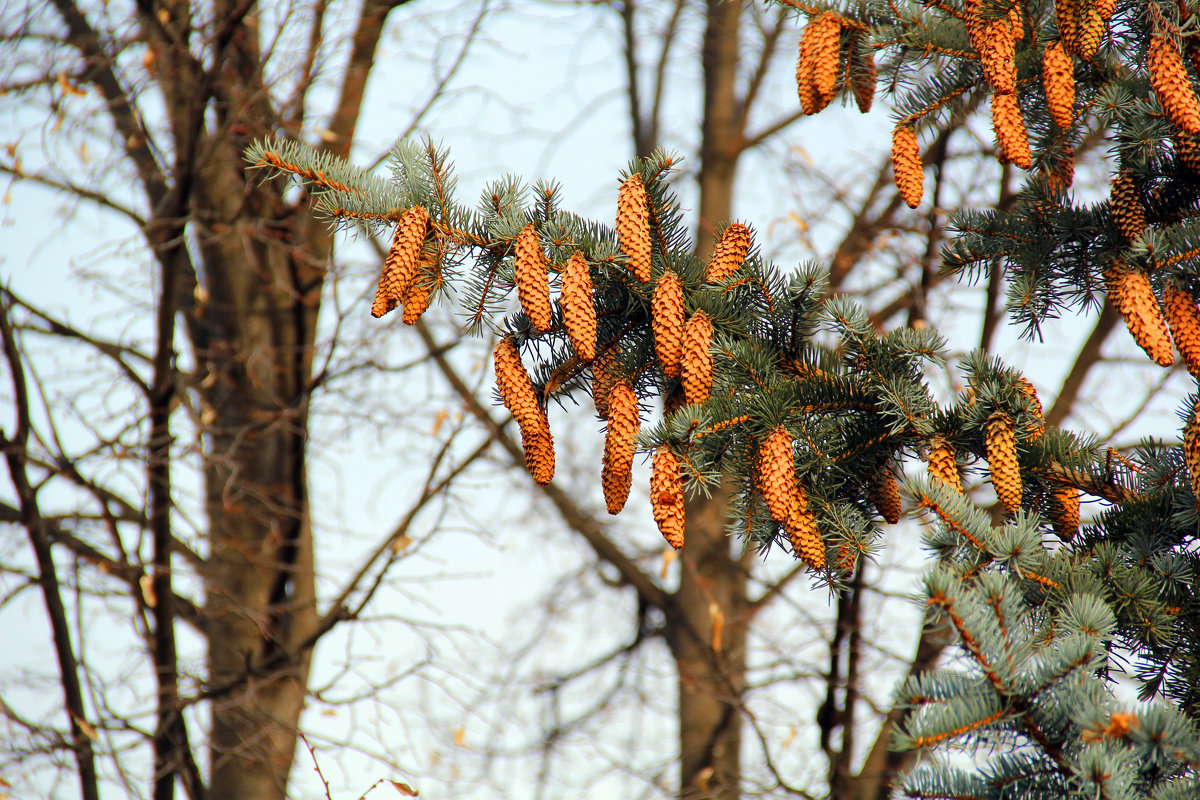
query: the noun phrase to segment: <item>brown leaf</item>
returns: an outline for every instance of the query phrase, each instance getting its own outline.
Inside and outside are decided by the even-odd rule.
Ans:
[[[408,797],[419,797],[419,791],[402,782],[392,780],[389,781],[401,796]]]
[[[712,630],[711,645],[714,652],[719,653],[722,649],[724,618],[723,612],[718,603],[714,601],[709,604],[709,611],[712,622]]]

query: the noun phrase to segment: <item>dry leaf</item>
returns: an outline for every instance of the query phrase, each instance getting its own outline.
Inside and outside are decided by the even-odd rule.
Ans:
[[[713,651],[717,653],[721,652],[722,644],[724,617],[723,612],[718,603],[714,601],[709,604],[709,611],[713,626],[712,631],[711,644]]]
[[[783,748],[787,748],[793,743],[797,736],[797,731],[795,726],[789,726],[789,732],[782,745]]]
[[[142,597],[147,607],[151,608],[155,608],[157,604],[157,597],[154,590],[152,576],[145,574],[139,578],[139,586],[141,590]]]
[[[393,780],[389,781],[401,796],[408,797],[419,797],[419,792],[408,785],[398,781]]]
[[[447,419],[448,417],[448,412],[444,409],[440,409],[435,419],[432,430],[431,435],[436,437],[440,429]]]
[[[393,553],[400,553],[407,549],[412,544],[414,540],[406,534],[401,534],[395,538],[391,544],[391,549]]]
[[[678,552],[672,548],[668,547],[662,552],[662,565],[660,577],[664,579],[667,577],[667,573],[670,566],[678,557]]]
[[[76,723],[82,733],[89,739],[96,742],[99,738],[98,731],[85,719],[74,712],[70,712],[71,719]]]
[[[456,746],[465,747],[465,727],[461,726],[455,730],[453,739]]]

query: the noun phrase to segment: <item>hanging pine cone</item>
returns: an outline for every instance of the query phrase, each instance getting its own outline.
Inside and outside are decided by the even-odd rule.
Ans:
[[[724,282],[734,275],[743,265],[748,255],[752,242],[749,227],[739,223],[733,223],[727,227],[715,245],[705,278],[706,282],[714,284]]]
[[[964,493],[959,473],[956,457],[953,449],[949,442],[941,435],[936,435],[930,439],[928,457],[928,470],[931,477],[940,480],[960,494]]]
[[[594,360],[596,355],[597,316],[595,311],[593,285],[588,264],[582,254],[576,251],[568,262],[561,279],[560,298],[564,326],[574,349],[581,359],[588,361]]]
[[[553,442],[547,418],[521,360],[518,349],[510,337],[505,337],[498,344],[494,352],[494,366],[499,393],[504,404],[520,427],[527,468],[540,486],[549,483],[554,473],[554,457]]]
[[[812,63],[811,78],[817,101],[816,113],[826,107],[834,98],[837,84],[841,27],[840,19],[834,12],[824,12],[808,25],[812,30],[812,42],[809,54]]]
[[[1012,419],[1001,410],[990,415],[987,421],[985,442],[987,458],[996,494],[1007,513],[1014,514],[1020,509],[1022,492],[1022,482],[1018,464],[1015,433]]]
[[[1075,98],[1074,67],[1072,58],[1061,41],[1056,41],[1047,46],[1043,53],[1043,83],[1050,115],[1056,126],[1061,130],[1068,130],[1073,123]]]
[[[867,487],[869,499],[886,522],[893,524],[898,523],[902,512],[902,502],[896,478],[889,466],[885,465],[868,481]]]
[[[1025,432],[1028,437],[1033,440],[1041,438],[1044,432],[1044,417],[1042,404],[1034,386],[1029,380],[1022,376],[1017,376],[1014,382],[1016,386],[1030,401],[1032,415],[1036,419],[1026,427]]]
[[[1059,37],[1068,51],[1078,55],[1079,51],[1076,20],[1078,16],[1079,6],[1079,0],[1055,0],[1055,7]]]
[[[1071,541],[1078,532],[1080,522],[1080,497],[1078,491],[1071,487],[1055,486],[1051,493],[1049,514],[1054,532],[1063,541]]]
[[[836,564],[838,568],[849,574],[853,574],[858,555],[858,550],[850,545],[843,543],[838,546],[838,554]]]
[[[1200,504],[1200,402],[1198,402],[1184,428],[1184,455],[1190,484],[1195,498]]]
[[[891,153],[894,181],[901,196],[910,208],[917,208],[921,201],[923,190],[923,168],[916,133],[911,125],[901,124],[894,127]]]
[[[419,260],[419,265],[413,280],[407,292],[402,299],[403,307],[402,321],[408,325],[415,325],[428,308],[434,293],[441,285],[440,265],[444,252],[444,242],[435,238],[431,245],[422,248]]]
[[[1146,274],[1140,270],[1131,269],[1119,262],[1105,272],[1107,292],[1110,301],[1125,319],[1126,325],[1133,338],[1152,360],[1164,367],[1172,366],[1174,359],[1169,331]]]
[[[656,355],[665,375],[670,378],[679,377],[683,346],[686,312],[682,282],[674,272],[668,269],[660,277],[656,285],[651,304],[653,329]]]
[[[1024,121],[1015,94],[997,94],[993,96],[992,111],[992,120],[1001,163],[1011,163],[1022,169],[1031,169],[1032,161]]]
[[[602,418],[607,419],[609,412],[608,397],[612,387],[618,378],[617,371],[621,351],[619,345],[614,345],[596,359],[592,364],[592,393],[593,401],[597,414]]]
[[[983,0],[966,0],[964,4],[964,15],[967,32],[973,47],[979,55],[985,78],[996,94],[1014,94],[1016,85],[1015,42],[1014,20],[1009,14],[989,19],[983,19]]]
[[[426,237],[429,221],[428,212],[421,206],[417,205],[405,212],[398,223],[388,252],[385,257],[384,265],[371,311],[372,316],[378,318],[393,310],[401,303],[408,292],[418,268],[421,249]]]
[[[649,282],[651,273],[651,243],[649,219],[649,200],[641,176],[635,172],[623,182],[618,199],[618,209],[616,223],[620,248],[627,259],[627,265],[640,282]]]
[[[1108,19],[1097,6],[1095,2],[1082,4],[1079,11],[1079,15],[1076,25],[1076,39],[1079,56],[1086,61],[1092,60],[1096,53],[1108,29]]]
[[[1196,379],[1200,381],[1200,309],[1190,294],[1183,289],[1174,281],[1170,281],[1165,285],[1162,308],[1176,348],[1180,353],[1188,370]]]
[[[614,515],[619,513],[626,503],[631,486],[631,470],[636,447],[636,438],[640,428],[640,422],[637,398],[628,380],[620,379],[612,387],[608,396],[609,411],[604,450],[602,474],[602,486],[608,513]]]
[[[552,319],[552,309],[549,290],[547,261],[542,249],[534,223],[528,223],[518,234],[515,245],[515,277],[519,300],[525,314],[536,329],[544,333],[550,330]]]
[[[1042,173],[1046,180],[1049,187],[1054,191],[1064,193],[1072,187],[1074,175],[1074,148],[1064,144],[1058,152],[1046,153],[1043,162],[1045,171]]]
[[[1178,50],[1173,42],[1161,35],[1153,35],[1148,49],[1147,64],[1151,85],[1168,119],[1185,134],[1200,135],[1200,107]]]
[[[801,559],[813,570],[825,569],[826,563],[825,546],[818,527],[815,514],[810,510],[806,493],[800,485],[796,483],[790,515],[785,526],[796,557]]]
[[[664,444],[656,450],[652,463],[652,473],[650,485],[650,496],[654,518],[663,537],[672,548],[678,550],[684,547],[685,523],[684,498],[680,473],[680,466],[677,458],[668,446]]]
[[[1176,157],[1193,176],[1200,176],[1200,137],[1181,133],[1174,138]]]
[[[681,372],[686,399],[689,404],[700,404],[706,402],[710,395],[713,382],[713,358],[710,350],[713,337],[713,326],[707,313],[697,309],[687,321],[684,330]]]
[[[771,517],[777,522],[784,523],[789,520],[795,500],[795,489],[797,485],[794,465],[793,440],[783,426],[778,426],[771,431],[761,444],[758,451],[759,485]]]
[[[1131,170],[1123,169],[1117,172],[1112,181],[1110,195],[1110,212],[1114,225],[1126,242],[1132,242],[1138,239],[1147,226],[1145,211],[1141,203],[1137,181]]]
[[[872,105],[876,89],[877,77],[877,71],[873,56],[873,48],[865,37],[856,37],[851,46],[851,67],[849,72],[851,87],[857,106],[861,113],[868,113]]]
[[[805,115],[811,115],[817,113],[819,100],[813,79],[813,63],[812,54],[814,38],[814,28],[811,22],[805,27],[800,39],[796,69],[796,83],[800,104]]]

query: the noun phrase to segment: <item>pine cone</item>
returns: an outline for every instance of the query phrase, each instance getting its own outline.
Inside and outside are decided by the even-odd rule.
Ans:
[[[811,76],[817,101],[816,113],[828,105],[834,98],[837,86],[841,27],[840,17],[832,12],[825,12],[808,24],[812,31],[812,42],[809,54],[812,63]]]
[[[619,513],[626,503],[631,486],[631,472],[640,422],[637,398],[628,379],[620,379],[613,385],[608,397],[609,410],[603,460],[602,485],[608,513],[614,515]]]
[[[1196,379],[1200,381],[1200,310],[1192,296],[1172,280],[1165,285],[1162,308],[1177,350],[1179,351],[1188,370]]]
[[[873,56],[873,48],[868,40],[860,44],[860,37],[856,37],[856,41],[851,48],[851,58],[850,81],[856,104],[861,113],[868,113],[873,103],[877,80],[877,71]]]
[[[1172,366],[1174,359],[1169,332],[1148,278],[1143,271],[1131,269],[1119,262],[1105,273],[1108,298],[1113,305],[1123,315],[1127,327],[1134,339],[1150,358],[1163,367]]]
[[[805,28],[800,38],[798,55],[796,67],[796,83],[800,104],[805,115],[811,115],[817,113],[819,100],[813,79],[813,64],[812,53],[814,37],[814,25],[810,22]]]
[[[623,183],[619,193],[616,225],[621,252],[626,256],[628,267],[641,283],[649,282],[651,273],[651,244],[649,220],[649,201],[641,176],[636,173],[627,178]]]
[[[1022,492],[1022,482],[1017,457],[1016,438],[1012,419],[1000,410],[990,415],[987,421],[985,442],[987,458],[996,494],[1007,513],[1014,514],[1020,509]]]
[[[983,0],[966,0],[964,4],[964,14],[967,33],[973,47],[979,55],[985,78],[996,94],[1012,95],[1015,91],[1016,83],[1015,48],[1016,40],[1013,19],[1010,14],[990,19],[983,19]]]
[[[494,352],[494,366],[498,388],[502,401],[520,427],[527,468],[540,485],[545,485],[552,479],[554,471],[554,459],[553,442],[547,418],[521,360],[518,349],[510,337],[505,337],[498,344]]]
[[[602,418],[607,419],[609,412],[608,397],[613,385],[619,377],[616,373],[621,351],[619,345],[614,345],[596,359],[591,365],[593,378],[592,385],[592,393],[593,401],[597,414]]]
[[[670,378],[678,378],[680,371],[686,315],[682,282],[674,272],[668,269],[661,275],[655,288],[651,304],[653,329],[656,354],[665,375]]]
[[[800,485],[796,483],[790,515],[785,526],[796,557],[801,559],[813,570],[825,569],[826,563],[825,546],[818,527],[815,514],[810,510],[806,494]]]
[[[902,512],[902,503],[896,478],[889,466],[885,465],[869,480],[867,487],[869,499],[886,522],[893,524],[898,523]]]
[[[393,310],[401,303],[408,292],[416,274],[422,246],[426,237],[429,221],[428,212],[421,206],[417,205],[405,212],[398,223],[388,252],[385,257],[384,265],[371,311],[372,316],[378,318]]]
[[[713,382],[713,358],[710,350],[713,336],[713,326],[707,313],[697,309],[687,321],[683,336],[682,369],[682,378],[686,399],[689,404],[701,404],[708,400]]]
[[[529,223],[519,232],[515,245],[515,277],[519,300],[523,310],[536,330],[545,333],[551,329],[552,311],[549,290],[547,264],[534,223]]]
[[[931,477],[940,480],[960,494],[964,493],[959,473],[956,457],[953,449],[949,442],[940,435],[935,435],[929,443],[928,470]]]
[[[1022,169],[1031,169],[1032,161],[1024,122],[1015,94],[994,94],[992,106],[992,119],[1001,163],[1011,163]]]
[[[1186,134],[1200,135],[1200,107],[1178,50],[1173,42],[1162,36],[1156,35],[1151,37],[1148,51],[1147,64],[1151,85],[1158,98],[1166,116],[1174,125]]]
[[[1056,126],[1064,131],[1070,128],[1074,120],[1075,87],[1074,80],[1074,66],[1072,58],[1060,40],[1047,46],[1043,53],[1043,83],[1050,115]]]
[[[771,516],[776,522],[786,523],[791,517],[797,483],[794,466],[793,441],[790,435],[782,425],[772,430],[760,445],[758,453],[759,467],[759,486]]]
[[[751,234],[748,227],[739,223],[733,223],[727,227],[715,245],[705,278],[706,282],[714,284],[724,282],[734,275],[744,264],[751,246]]]
[[[1200,137],[1182,133],[1175,136],[1175,154],[1184,167],[1195,176],[1200,176]]]
[[[650,485],[650,496],[654,518],[664,538],[672,548],[679,550],[684,546],[685,520],[684,498],[678,459],[667,445],[662,445],[656,450],[652,463],[652,473]]]
[[[1084,3],[1080,8],[1076,26],[1076,39],[1078,55],[1084,60],[1089,61],[1093,59],[1108,28],[1108,19],[1095,4]]]
[[[1058,30],[1060,39],[1067,50],[1078,55],[1079,51],[1078,38],[1078,30],[1076,22],[1079,10],[1079,0],[1055,0],[1055,6]]]
[[[1037,423],[1031,423],[1026,429],[1026,435],[1033,440],[1040,439],[1044,432],[1044,416],[1042,404],[1034,386],[1029,380],[1022,376],[1018,376],[1014,382],[1016,386],[1029,400],[1032,407],[1031,411],[1036,419]]]
[[[404,306],[402,320],[407,325],[414,325],[428,308],[434,292],[441,286],[440,264],[444,251],[443,241],[435,238],[431,246],[422,249],[419,261],[419,267],[409,288],[402,300]]]
[[[1049,514],[1054,532],[1062,541],[1071,541],[1078,531],[1080,523],[1080,497],[1078,491],[1071,487],[1055,486],[1051,493]]]
[[[1200,402],[1198,402],[1184,428],[1184,455],[1190,484],[1195,498],[1200,504]]]
[[[910,208],[917,208],[921,201],[923,190],[923,168],[915,131],[911,125],[896,125],[893,134],[891,158],[895,183],[901,196]]]
[[[1111,184],[1110,199],[1110,212],[1114,225],[1126,242],[1130,243],[1138,239],[1147,226],[1145,212],[1140,200],[1138,185],[1136,179],[1131,171],[1123,169],[1117,172]]]
[[[1046,180],[1048,185],[1052,190],[1063,193],[1070,189],[1073,183],[1074,173],[1074,148],[1068,145],[1063,145],[1061,149],[1050,157],[1042,159],[1045,170],[1042,174]]]
[[[857,559],[858,553],[857,549],[847,544],[842,544],[838,546],[837,567],[843,570],[848,574],[853,574]]]
[[[564,326],[574,349],[581,359],[588,361],[594,360],[596,355],[597,316],[595,311],[593,285],[588,264],[582,254],[576,251],[568,262],[561,279],[560,299]]]

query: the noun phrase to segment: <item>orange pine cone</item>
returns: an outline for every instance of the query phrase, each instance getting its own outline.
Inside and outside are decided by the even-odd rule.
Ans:
[[[586,361],[594,360],[596,355],[597,316],[595,310],[593,285],[588,264],[582,254],[576,251],[568,262],[561,279],[560,302],[562,309],[563,323],[573,347],[580,358]]]
[[[620,248],[627,259],[627,265],[641,283],[649,282],[651,273],[651,244],[649,218],[649,202],[647,193],[640,174],[632,174],[623,182],[618,198],[618,209],[616,223]]]
[[[857,43],[851,47],[851,58],[854,62],[850,71],[850,81],[856,104],[861,113],[868,113],[873,103],[877,80],[877,71],[873,56],[873,49],[868,41],[865,47],[858,48]]]
[[[1108,20],[1096,6],[1085,3],[1081,6],[1076,24],[1076,42],[1079,56],[1083,59],[1090,61],[1095,55],[1104,36],[1108,30]]]
[[[1052,157],[1044,159],[1043,163],[1047,166],[1047,170],[1042,173],[1050,187],[1056,191],[1065,193],[1073,185],[1074,171],[1074,148],[1065,144],[1058,153],[1054,153]]]
[[[983,18],[983,0],[965,0],[964,13],[967,33],[973,47],[979,55],[985,78],[996,94],[1014,94],[1016,85],[1015,43],[1014,19],[1011,14],[989,19]],[[1020,21],[1019,10],[1016,21]]]
[[[602,418],[607,419],[609,412],[608,396],[612,387],[618,378],[616,372],[621,351],[619,345],[614,345],[596,359],[591,365],[593,378],[592,385],[592,392],[593,402],[598,415]]]
[[[800,485],[796,483],[790,515],[785,526],[796,557],[801,559],[813,570],[825,569],[826,563],[825,546],[818,527],[815,514],[810,510],[806,493]]]
[[[1049,514],[1054,532],[1062,541],[1071,541],[1078,531],[1080,523],[1080,497],[1078,491],[1071,487],[1055,486],[1051,493],[1051,506]]]
[[[748,255],[752,242],[750,229],[743,224],[733,223],[727,227],[715,245],[705,278],[707,283],[720,283],[729,279],[742,267]]]
[[[834,12],[825,12],[809,23],[813,38],[809,54],[812,62],[811,77],[817,100],[817,113],[834,99],[837,85],[841,31],[841,20]]]
[[[990,415],[987,421],[985,441],[987,458],[995,491],[1001,503],[1009,514],[1014,514],[1020,509],[1022,492],[1022,482],[1017,457],[1016,438],[1012,419],[1001,410]]]
[[[818,110],[818,99],[813,78],[813,70],[812,47],[814,39],[813,32],[813,26],[810,22],[805,28],[800,38],[798,55],[796,67],[796,83],[800,104],[805,115],[815,114]]]
[[[670,378],[677,378],[680,373],[686,315],[682,282],[674,272],[668,269],[661,275],[655,288],[651,304],[653,329],[656,354],[665,375]]]
[[[910,208],[917,208],[921,201],[923,190],[923,168],[916,133],[911,125],[900,124],[894,128],[891,153],[894,181],[901,196]]]
[[[995,94],[993,98],[992,111],[993,126],[1001,163],[1010,163],[1027,170],[1031,168],[1032,162],[1024,121],[1015,94]]]
[[[858,553],[857,549],[847,544],[842,544],[838,546],[837,566],[848,574],[852,574],[856,564]]]
[[[1113,179],[1110,192],[1110,212],[1114,225],[1126,242],[1132,242],[1138,239],[1147,226],[1145,212],[1141,202],[1137,181],[1132,172],[1128,170],[1119,170]]]
[[[411,208],[402,215],[397,225],[390,248],[385,257],[384,265],[371,311],[372,316],[378,318],[396,308],[404,299],[416,275],[422,246],[425,240],[429,221],[428,212],[420,205]]]
[[[1195,498],[1200,504],[1200,402],[1198,402],[1184,428],[1184,455],[1190,484]]]
[[[1075,99],[1074,66],[1072,58],[1061,41],[1056,41],[1047,46],[1043,53],[1043,83],[1050,115],[1056,126],[1061,130],[1067,130],[1073,124]]]
[[[1076,18],[1078,17],[1078,6],[1079,0],[1055,0],[1055,6],[1059,36],[1065,47],[1070,52],[1079,54]]]
[[[494,352],[494,366],[499,393],[504,404],[520,427],[527,468],[540,485],[544,485],[552,479],[554,471],[554,459],[553,442],[547,418],[521,360],[518,349],[510,337],[505,337],[498,344]]]
[[[928,464],[928,471],[932,477],[940,480],[959,493],[963,493],[963,488],[959,474],[956,456],[952,447],[946,439],[940,435],[935,435],[929,443]]]
[[[640,422],[637,398],[628,379],[620,379],[612,387],[608,396],[609,411],[604,450],[602,476],[602,486],[607,508],[609,514],[618,514],[626,503],[631,486],[631,470],[636,447],[636,438],[640,428]]]
[[[1119,262],[1105,273],[1108,298],[1124,318],[1127,327],[1134,339],[1150,358],[1163,367],[1170,367],[1174,361],[1170,335],[1160,307],[1155,297],[1147,275],[1139,270],[1133,270]]]
[[[1019,391],[1029,398],[1033,415],[1037,418],[1037,423],[1031,423],[1026,429],[1026,435],[1031,439],[1039,439],[1043,434],[1044,420],[1043,407],[1035,388],[1029,380],[1022,376],[1018,376],[1014,382]]]
[[[759,469],[759,486],[771,516],[776,522],[785,523],[791,518],[797,484],[794,466],[793,441],[790,435],[783,426],[775,427],[761,444],[758,451]]]
[[[544,333],[551,329],[552,311],[549,290],[547,264],[534,223],[529,223],[519,232],[515,245],[515,277],[519,300],[525,314],[536,329]]]
[[[1153,35],[1148,50],[1147,64],[1151,85],[1168,119],[1185,134],[1200,135],[1200,107],[1178,50],[1173,42],[1162,36]]]
[[[687,321],[684,327],[681,372],[686,399],[689,404],[701,404],[708,400],[713,382],[713,358],[710,350],[713,336],[713,326],[707,313],[698,309]]]
[[[902,512],[902,503],[896,478],[889,466],[885,465],[869,481],[867,485],[868,494],[871,501],[885,521],[892,525],[898,523]]]
[[[434,278],[431,283],[421,279],[416,280],[405,297],[402,320],[407,325],[415,325],[429,306],[433,291],[440,282],[439,278]]]
[[[654,518],[664,538],[671,547],[678,550],[684,546],[685,524],[684,499],[679,461],[675,455],[667,445],[662,445],[656,450],[652,463],[652,473],[650,485],[650,496]]]
[[[1196,176],[1200,176],[1200,137],[1187,134],[1178,134],[1175,138],[1175,152],[1177,157],[1186,169]]]
[[[1180,353],[1189,372],[1200,381],[1200,310],[1192,296],[1172,280],[1165,285],[1162,308],[1176,348]]]

